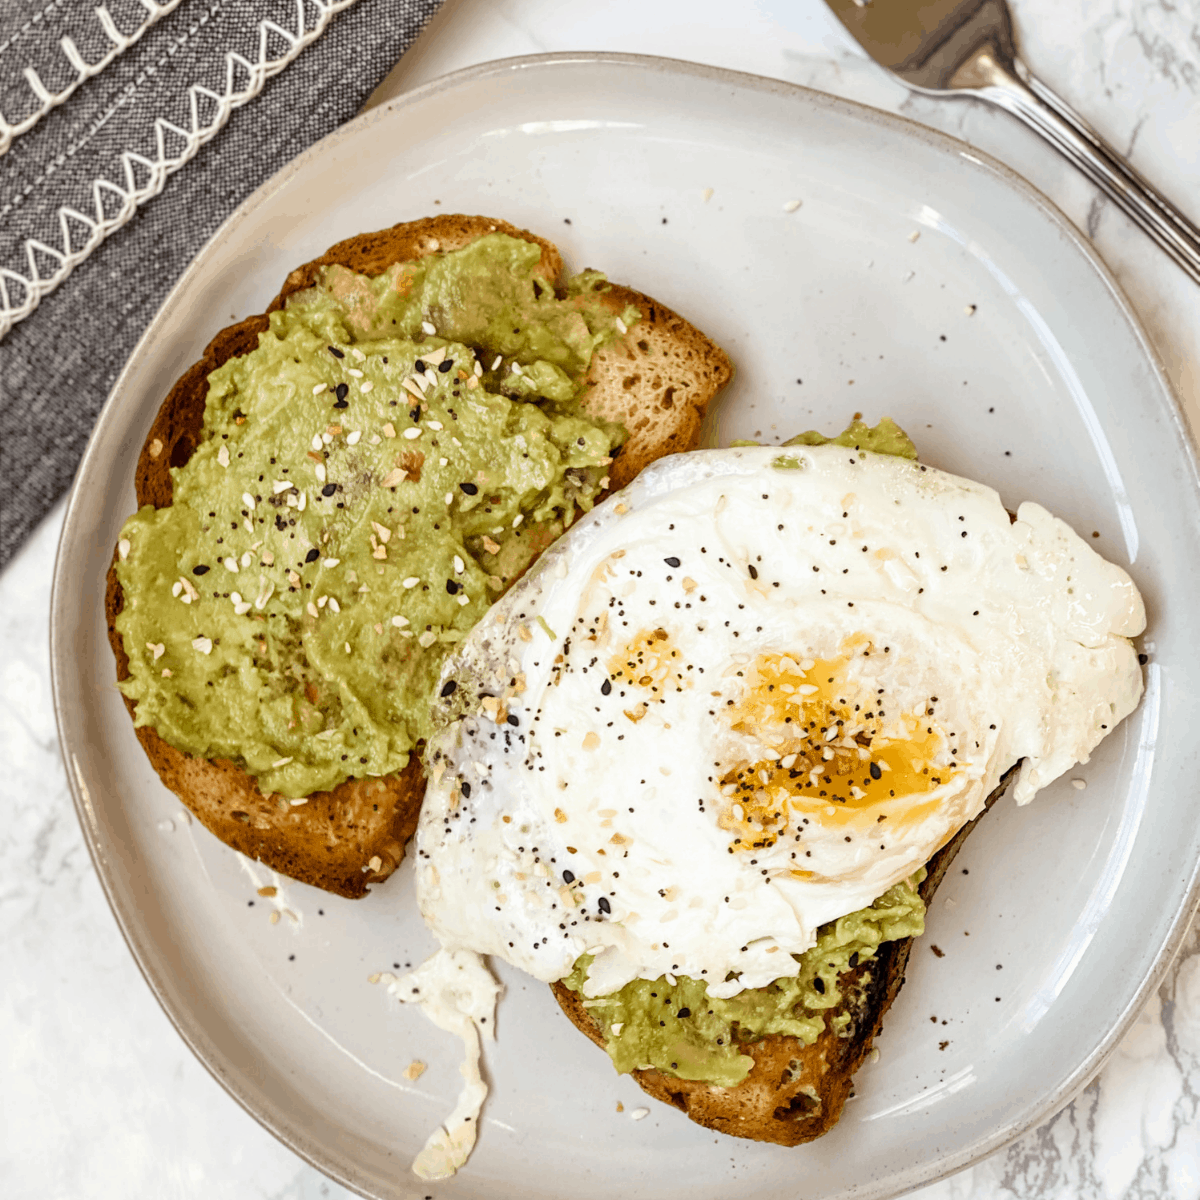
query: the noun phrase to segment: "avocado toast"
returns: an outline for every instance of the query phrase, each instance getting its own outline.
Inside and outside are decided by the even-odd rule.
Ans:
[[[704,410],[731,373],[724,354],[692,326],[656,302],[588,272],[565,281],[559,252],[545,240],[488,217],[441,216],[351,238],[291,274],[266,313],[223,330],[169,392],[143,446],[134,480],[140,510],[123,531],[106,584],[106,616],[122,690],[139,738],[159,776],[224,843],[297,879],[355,898],[396,869],[415,825],[425,784],[418,757],[431,687],[443,654],[579,513],[662,454],[695,447]]]
[[[900,990],[915,936],[882,941],[871,956],[854,954],[847,969],[837,975],[838,1004],[824,1013],[824,1027],[813,1043],[782,1034],[758,1036],[734,1028],[740,1052],[754,1060],[747,1077],[732,1086],[714,1086],[705,1081],[684,1079],[653,1068],[630,1072],[646,1093],[683,1111],[693,1122],[733,1136],[791,1146],[818,1139],[837,1123],[853,1084],[853,1077],[870,1052],[885,1015]],[[915,887],[923,909],[928,909],[947,869],[969,835],[983,818],[983,813],[957,833],[927,864],[925,878]],[[550,985],[557,1002],[576,1027],[602,1049],[608,1048],[604,1030],[584,1004],[581,992],[560,981]],[[1014,766],[985,801],[988,809],[1002,796],[1016,770]]]

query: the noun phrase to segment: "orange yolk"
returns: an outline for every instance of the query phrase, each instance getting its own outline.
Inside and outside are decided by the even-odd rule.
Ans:
[[[682,691],[692,684],[678,649],[671,644],[667,630],[660,629],[639,632],[615,655],[608,660],[609,677],[613,685],[632,685],[645,689],[649,694],[647,699],[625,714],[631,720],[638,721],[645,715],[647,703],[662,702],[667,694]]]
[[[953,746],[934,719],[937,697],[906,713],[887,711],[887,697],[854,679],[848,668],[855,657],[878,652],[862,637],[843,642],[842,655],[834,660],[813,660],[777,654],[760,654],[745,672],[748,687],[742,699],[730,710],[731,728],[769,744],[779,756],[735,764],[721,776],[720,828],[732,834],[730,852],[757,850],[772,845],[787,828],[811,814],[816,825],[869,826],[885,820],[902,827],[918,823],[938,808],[938,800],[918,800],[954,778],[958,764]],[[905,800],[902,809],[893,802],[899,797]]]

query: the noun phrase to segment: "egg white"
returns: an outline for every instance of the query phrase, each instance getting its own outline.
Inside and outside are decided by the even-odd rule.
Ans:
[[[606,995],[630,980],[677,973],[707,980],[713,995],[729,995],[788,974],[822,923],[861,908],[919,867],[976,814],[1007,768],[1023,760],[1013,791],[1019,804],[1078,762],[1137,705],[1143,683],[1131,638],[1144,628],[1143,602],[1130,579],[1040,506],[1026,502],[1012,521],[994,490],[900,458],[827,446],[701,452],[664,459],[574,527],[488,615],[445,666],[439,701],[444,723],[428,749],[432,771],[417,837],[419,903],[424,917],[444,944],[498,955],[545,981],[561,979],[584,952],[595,955],[586,991]]]

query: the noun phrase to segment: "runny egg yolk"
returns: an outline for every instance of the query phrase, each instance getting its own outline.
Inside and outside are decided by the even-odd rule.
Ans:
[[[625,717],[636,723],[646,715],[649,703],[663,703],[669,693],[682,691],[692,684],[686,673],[692,669],[684,663],[677,648],[673,645],[666,630],[660,628],[638,632],[608,663],[609,679],[613,685],[634,685],[645,690],[646,698],[624,712]]]
[[[869,826],[885,820],[901,828],[920,822],[938,807],[938,799],[920,800],[953,779],[961,766],[951,737],[936,721],[936,695],[905,711],[888,711],[888,697],[869,673],[853,671],[854,658],[872,653],[870,642],[844,643],[840,657],[822,661],[773,653],[759,655],[745,668],[746,691],[727,713],[732,730],[769,747],[769,757],[734,764],[720,777],[719,827],[732,835],[728,852],[753,851],[773,845],[781,834],[808,817],[819,826]]]

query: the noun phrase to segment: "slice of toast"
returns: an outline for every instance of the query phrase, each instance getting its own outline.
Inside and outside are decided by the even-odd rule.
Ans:
[[[684,1080],[654,1069],[633,1071],[634,1078],[646,1093],[680,1109],[698,1124],[733,1136],[791,1146],[817,1139],[835,1125],[852,1088],[853,1075],[869,1053],[884,1016],[902,986],[913,937],[882,944],[872,959],[839,975],[838,986],[844,999],[826,1018],[846,1013],[851,1019],[842,1033],[833,1032],[829,1018],[824,1031],[811,1046],[791,1036],[770,1035],[738,1047],[755,1061],[747,1077],[735,1087],[717,1087],[703,1081]],[[984,813],[962,828],[927,864],[927,876],[917,890],[927,907],[951,862],[968,835],[1005,790],[1015,771],[1012,767],[987,799]],[[568,1018],[599,1047],[605,1047],[604,1034],[583,1004],[582,994],[556,982],[550,988]]]
[[[147,725],[135,731],[159,777],[221,842],[291,877],[349,898],[362,897],[371,884],[387,878],[402,861],[405,844],[415,829],[426,782],[416,752],[401,772],[378,779],[351,779],[298,805],[261,792],[253,778],[232,761],[199,759],[176,750]],[[625,336],[594,354],[582,403],[591,414],[624,424],[630,435],[610,471],[611,487],[621,487],[647,464],[668,453],[695,448],[706,406],[732,373],[726,355],[703,334],[667,308],[630,289],[614,286],[603,296],[616,312],[633,303],[644,316]],[[269,320],[262,313],[221,330],[168,393],[147,436],[134,473],[137,503],[162,508],[172,503],[171,468],[186,464],[201,436],[210,373],[234,357],[253,351]],[[378,275],[393,264],[460,248],[488,233],[500,232],[538,244],[543,251],[538,269],[548,282],[561,281],[564,265],[555,245],[497,219],[449,214],[406,223],[339,242],[319,258],[292,271],[266,312],[279,310],[291,294],[314,285],[319,267],[337,263],[361,274]],[[114,569],[109,569],[105,600],[108,635],[121,681],[129,676],[129,660],[114,623],[125,601]],[[126,698],[131,717],[137,705]]]

